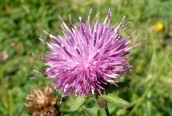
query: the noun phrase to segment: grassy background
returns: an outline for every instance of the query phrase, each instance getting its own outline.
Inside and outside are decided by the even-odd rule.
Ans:
[[[127,32],[128,34],[136,30],[140,34],[139,41],[147,36],[147,40],[140,46],[132,50],[131,54],[132,59],[131,63],[133,66],[133,71],[126,75],[124,75],[125,79],[122,81],[128,82],[130,86],[126,88],[116,92],[116,94],[130,102],[132,106],[126,109],[108,104],[112,115],[123,116],[130,114],[133,116],[168,116],[172,115],[172,70],[172,36],[170,36],[172,29],[170,31],[170,25],[172,26],[172,0],[113,0],[109,1],[103,0],[101,2],[97,0],[94,1],[90,0],[85,1],[83,0],[75,0],[71,1],[65,0],[44,0],[40,1],[36,0],[1,0],[0,3],[0,116],[8,116],[6,115],[15,116],[25,116],[29,115],[24,105],[26,96],[32,89],[47,85],[46,84],[50,81],[43,78],[39,79],[30,79],[30,77],[37,75],[32,71],[34,70],[44,71],[43,62],[36,60],[31,55],[32,52],[41,55],[45,54],[47,49],[38,39],[40,35],[45,36],[42,31],[45,30],[53,34],[61,34],[61,23],[58,18],[58,14],[62,16],[65,22],[69,24],[68,16],[71,15],[75,23],[79,20],[78,17],[81,16],[86,19],[88,13],[91,8],[93,9],[93,18],[98,11],[101,13],[99,18],[101,22],[105,17],[109,7],[113,12],[113,24],[120,22],[123,17],[127,16],[126,21],[134,22],[127,27]],[[155,25],[159,22],[164,26],[164,30],[160,32],[155,31]],[[51,40],[46,37],[47,42]]]

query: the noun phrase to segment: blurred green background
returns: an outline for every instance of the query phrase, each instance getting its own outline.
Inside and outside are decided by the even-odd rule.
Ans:
[[[111,8],[113,15],[112,25],[118,24],[125,15],[126,17],[126,22],[132,22],[132,24],[128,25],[126,30],[126,34],[129,34],[135,31],[139,34],[138,41],[140,41],[145,38],[148,38],[142,45],[132,50],[130,55],[132,58],[131,63],[133,66],[133,70],[125,76],[124,74],[125,79],[122,81],[129,83],[130,86],[115,92],[117,93],[115,94],[131,103],[131,107],[127,108],[123,108],[109,104],[110,114],[118,116],[125,116],[130,113],[133,116],[172,116],[172,48],[172,0],[93,0],[41,0],[43,1],[35,0],[1,0],[0,3],[0,116],[25,116],[29,115],[25,106],[25,98],[29,92],[35,88],[38,88],[47,85],[50,81],[44,78],[36,79],[30,79],[31,77],[39,75],[32,70],[44,71],[43,62],[36,59],[30,54],[33,52],[39,55],[44,55],[47,51],[47,47],[39,41],[40,35],[44,36],[48,42],[50,39],[42,32],[45,30],[53,34],[61,34],[61,23],[57,15],[60,15],[68,25],[70,20],[68,20],[69,14],[72,16],[74,24],[78,22],[78,17],[81,16],[86,20],[88,13],[91,8],[93,9],[93,16],[91,20],[93,21],[96,13],[100,12],[99,20],[102,21],[105,17],[109,8]],[[83,112],[82,115],[86,115]]]

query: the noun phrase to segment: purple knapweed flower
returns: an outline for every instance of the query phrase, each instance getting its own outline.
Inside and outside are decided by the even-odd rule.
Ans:
[[[50,78],[54,78],[55,80],[53,83],[56,89],[62,91],[64,96],[71,95],[69,94],[75,93],[78,95],[83,95],[87,96],[95,93],[101,94],[105,90],[104,86],[108,84],[116,84],[116,79],[121,77],[120,75],[128,71],[131,67],[127,62],[131,59],[125,56],[130,50],[141,43],[141,42],[129,48],[129,43],[131,42],[130,37],[122,38],[121,35],[124,29],[124,25],[121,23],[115,27],[113,27],[110,25],[112,18],[112,14],[109,10],[108,14],[103,23],[99,23],[97,18],[93,25],[90,24],[90,16],[89,14],[88,19],[85,24],[79,16],[79,25],[73,25],[71,29],[67,27],[67,26],[61,18],[64,36],[54,36],[46,32],[45,33],[49,35],[49,37],[53,39],[55,43],[49,43],[41,38],[40,40],[44,43],[50,48],[50,52],[46,54],[46,58],[36,56],[45,61],[48,68],[43,74]]]

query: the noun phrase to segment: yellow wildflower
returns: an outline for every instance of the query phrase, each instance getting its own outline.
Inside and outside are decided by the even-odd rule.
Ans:
[[[155,27],[155,31],[159,33],[163,31],[164,29],[164,25],[162,23],[158,22],[159,23],[156,23]]]

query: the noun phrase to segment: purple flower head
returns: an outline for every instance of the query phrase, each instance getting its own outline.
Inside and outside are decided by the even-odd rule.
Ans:
[[[90,23],[90,16],[89,14],[88,19],[85,24],[80,16],[78,25],[73,25],[71,29],[65,24],[61,18],[63,31],[64,35],[63,36],[57,35],[59,36],[54,36],[46,32],[45,33],[49,35],[49,37],[53,39],[55,43],[49,43],[45,41],[41,38],[40,40],[48,46],[50,50],[50,52],[46,54],[46,58],[39,57],[40,59],[45,60],[47,66],[48,66],[47,70],[43,74],[50,78],[54,78],[55,80],[52,84],[57,88],[55,89],[63,92],[63,96],[66,96],[75,93],[78,95],[83,95],[87,96],[95,93],[101,94],[105,90],[104,86],[108,84],[116,84],[116,79],[121,77],[120,75],[127,71],[132,67],[127,63],[130,59],[124,55],[129,53],[131,49],[140,44],[139,43],[129,48],[129,43],[131,42],[130,37],[122,38],[121,35],[124,29],[124,25],[121,23],[115,27],[113,27],[110,25],[112,18],[112,14],[109,10],[108,14],[103,23],[99,23],[96,17],[95,21],[92,26]]]

